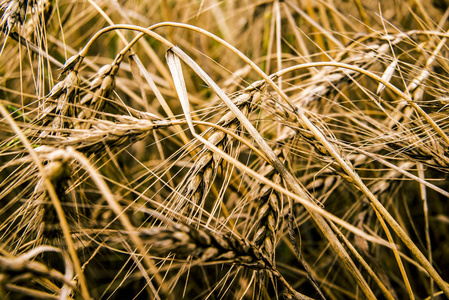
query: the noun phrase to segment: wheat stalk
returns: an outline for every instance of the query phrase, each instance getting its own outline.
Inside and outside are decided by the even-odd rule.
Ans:
[[[207,194],[211,188],[213,182],[216,176],[222,160],[222,157],[211,151],[207,147],[203,147],[203,149],[199,152],[195,161],[191,169],[184,179],[186,184],[178,193],[183,197],[176,197],[173,202],[175,204],[174,211],[182,210],[186,204],[189,211],[196,210],[198,206],[202,209]],[[260,91],[250,88],[235,99],[234,102],[244,115],[248,116],[260,99]],[[215,146],[227,152],[231,152],[232,138],[224,132],[213,129],[208,131],[209,135],[208,141]],[[240,132],[240,125],[238,120],[232,112],[228,112],[215,124],[231,131]]]

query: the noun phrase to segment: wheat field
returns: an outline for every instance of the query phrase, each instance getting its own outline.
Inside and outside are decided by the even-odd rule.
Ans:
[[[446,299],[449,295],[449,204],[449,118],[449,3],[445,0],[305,0],[243,1],[43,0],[1,0],[0,5],[0,35],[0,299]]]

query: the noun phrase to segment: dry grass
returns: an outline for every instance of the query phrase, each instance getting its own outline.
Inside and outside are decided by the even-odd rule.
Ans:
[[[448,211],[449,136],[447,116],[449,71],[447,37],[449,9],[446,1],[342,1],[338,0],[276,1],[99,1],[0,0],[1,49],[0,54],[0,299],[319,299],[442,299],[449,296]]]

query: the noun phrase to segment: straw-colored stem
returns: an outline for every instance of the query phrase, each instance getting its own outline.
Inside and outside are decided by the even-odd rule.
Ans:
[[[79,279],[82,297],[85,299],[90,299],[89,293],[83,271],[77,254],[74,245],[71,235],[70,229],[67,222],[64,211],[59,200],[56,192],[51,182],[47,177],[41,161],[30,143],[23,133],[9,114],[1,102],[0,104],[0,112],[20,139],[28,151],[40,173],[54,208],[56,211],[63,233],[65,241]]]

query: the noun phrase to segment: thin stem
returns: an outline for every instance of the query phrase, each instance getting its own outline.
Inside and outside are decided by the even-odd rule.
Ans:
[[[71,234],[64,211],[59,200],[56,192],[49,178],[46,176],[44,168],[36,152],[28,140],[4,107],[2,103],[0,103],[0,112],[10,125],[13,130],[17,135],[29,153],[38,169],[44,184],[57,214],[68,250],[75,267],[76,272],[78,276],[81,290],[81,294],[84,299],[90,299],[89,293],[83,271],[71,237]]]

